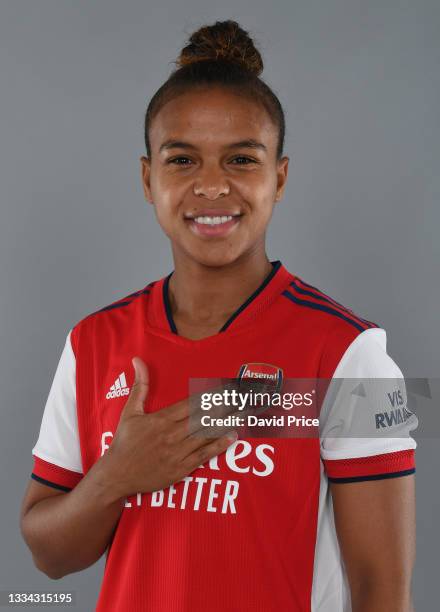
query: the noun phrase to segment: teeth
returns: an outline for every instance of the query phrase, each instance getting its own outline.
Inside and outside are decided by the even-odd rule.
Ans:
[[[214,217],[204,216],[200,217],[193,218],[197,223],[211,225],[216,225],[224,223],[231,220],[234,217],[230,216],[218,216]]]

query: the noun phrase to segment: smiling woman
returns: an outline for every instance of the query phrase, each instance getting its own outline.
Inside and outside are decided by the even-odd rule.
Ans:
[[[225,315],[225,306],[232,312],[254,286],[258,285],[270,269],[265,250],[265,233],[276,201],[281,198],[287,178],[288,158],[281,156],[284,125],[282,112],[273,94],[247,66],[246,55],[235,53],[238,59],[233,63],[227,56],[220,60],[209,59],[216,53],[215,38],[210,40],[204,32],[206,57],[194,56],[197,35],[190,46],[192,62],[188,60],[188,46],[182,53],[180,61],[183,65],[153,98],[147,111],[145,132],[148,157],[141,157],[143,183],[146,199],[154,205],[158,221],[172,243],[175,260],[175,270],[168,289],[174,294],[179,293],[181,284],[187,285],[189,294],[195,295],[188,283],[194,275],[203,275],[207,293],[211,293],[215,282],[218,294],[222,293],[220,283],[226,287],[237,281],[237,270],[250,281],[233,291],[235,303],[223,304],[217,299],[211,302],[211,317],[216,320]],[[240,45],[240,31],[229,26],[229,43],[237,35],[231,46]],[[195,303],[186,317],[194,321],[200,311]],[[262,63],[255,63],[255,50],[250,56],[250,65],[260,70]],[[190,308],[189,300],[177,300]],[[235,270],[233,277],[229,274],[232,264]],[[183,268],[186,272],[183,284]],[[218,77],[213,84],[213,75]]]
[[[169,286],[179,305],[182,321],[211,320],[214,328],[235,309],[264,278],[271,271],[264,244],[266,230],[276,201],[281,198],[287,178],[288,158],[282,156],[285,128],[284,113],[276,96],[259,76],[263,69],[262,59],[248,35],[236,22],[229,21],[202,28],[193,34],[177,61],[178,68],[152,98],[145,116],[145,138],[147,157],[142,157],[142,177],[146,199],[154,204],[158,221],[171,240],[176,267]],[[188,283],[197,274],[205,289],[199,300]],[[205,305],[208,301],[211,307],[208,312]]]
[[[141,156],[141,177],[145,195],[171,245],[174,270],[82,319],[69,332],[46,406],[34,457],[33,481],[23,505],[22,531],[40,568],[53,578],[85,568],[107,551],[105,573],[96,611],[221,612],[289,612],[409,611],[411,574],[414,555],[414,441],[410,435],[412,419],[376,433],[373,416],[368,420],[365,440],[349,434],[357,416],[351,405],[324,403],[318,437],[248,437],[235,419],[235,437],[209,438],[189,429],[189,382],[193,379],[235,379],[252,387],[261,378],[282,389],[288,378],[321,379],[361,377],[402,378],[402,373],[386,351],[386,330],[347,308],[266,255],[266,232],[275,206],[285,191],[289,158],[283,155],[284,115],[277,97],[260,76],[264,64],[250,36],[234,21],[228,20],[198,29],[182,51],[175,70],[150,101],[145,118],[146,156]],[[342,428],[346,435],[334,438],[335,428]]]

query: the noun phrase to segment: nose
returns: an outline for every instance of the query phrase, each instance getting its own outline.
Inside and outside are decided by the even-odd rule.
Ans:
[[[210,200],[214,200],[222,196],[228,195],[230,191],[229,185],[223,173],[210,169],[209,171],[205,170],[205,172],[198,175],[194,183],[194,194],[197,196],[203,196]]]

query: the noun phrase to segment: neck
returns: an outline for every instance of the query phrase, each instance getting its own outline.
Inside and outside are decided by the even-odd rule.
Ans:
[[[260,285],[272,270],[272,266],[265,252],[256,253],[227,265],[219,267],[208,266],[190,259],[174,258],[175,268],[169,280],[169,299],[173,316],[192,323],[214,323],[226,321]]]

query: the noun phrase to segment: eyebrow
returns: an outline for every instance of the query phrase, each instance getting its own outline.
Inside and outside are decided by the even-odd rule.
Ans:
[[[228,144],[225,148],[229,149],[238,148],[246,148],[259,149],[267,152],[267,148],[264,144],[253,139],[246,139],[238,142]],[[190,150],[195,150],[198,148],[194,145],[183,141],[173,140],[168,140],[163,143],[159,148],[159,152],[170,149],[174,148],[178,148]]]

